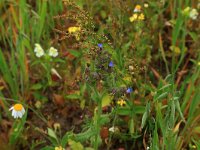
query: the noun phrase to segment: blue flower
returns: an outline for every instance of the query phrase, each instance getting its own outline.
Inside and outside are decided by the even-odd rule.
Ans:
[[[104,47],[103,46],[103,44],[99,43],[98,46],[100,48]]]
[[[111,61],[110,60],[109,67],[114,67],[114,63]]]
[[[133,92],[133,89],[129,87],[126,91],[126,93],[130,93]]]

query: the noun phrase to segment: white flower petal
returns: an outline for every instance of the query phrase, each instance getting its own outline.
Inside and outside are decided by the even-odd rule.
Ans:
[[[191,9],[190,14],[189,15],[191,19],[196,20],[198,16],[198,13],[196,9]]]
[[[54,67],[53,69],[52,67],[51,72],[51,73],[55,75],[59,78],[62,79],[62,78]]]
[[[134,9],[135,14],[136,13],[141,11],[138,9]]]
[[[114,126],[110,128],[109,129],[110,132],[114,132],[115,131]]]
[[[17,111],[17,118],[20,118],[21,113],[19,112],[21,111]]]
[[[44,51],[42,47],[38,44],[36,42],[35,46],[34,51],[35,52],[37,57],[40,57],[44,55]]]
[[[14,107],[12,107],[8,110],[10,111],[14,109]]]
[[[23,107],[21,113],[22,111],[22,115],[26,114],[25,113],[25,109]]]
[[[12,110],[12,116],[14,116],[15,112],[15,110]]]
[[[18,111],[18,117],[21,118],[22,118],[22,112],[20,111]]]
[[[14,109],[13,111],[13,117],[16,118],[17,117],[17,113]]]
[[[48,55],[49,53],[49,56],[55,57],[58,56],[58,50],[53,47],[50,47],[49,51]]]

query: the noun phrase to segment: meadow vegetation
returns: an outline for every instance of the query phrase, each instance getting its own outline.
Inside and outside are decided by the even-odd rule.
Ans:
[[[0,7],[0,134],[0,150],[107,150],[200,150],[200,28],[199,13],[200,0],[143,0],[139,1],[133,0],[35,0],[0,0]]]

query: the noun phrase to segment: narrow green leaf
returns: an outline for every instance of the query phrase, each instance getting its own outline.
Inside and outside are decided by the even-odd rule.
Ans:
[[[163,93],[156,98],[155,99],[154,101],[158,101],[163,99],[167,97],[168,96],[168,92],[165,92]]]
[[[55,133],[51,128],[47,128],[48,132],[48,135],[53,138],[58,142],[58,139]]]

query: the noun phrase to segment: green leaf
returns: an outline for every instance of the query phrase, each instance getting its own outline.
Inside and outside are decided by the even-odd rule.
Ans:
[[[80,57],[82,55],[81,51],[74,50],[70,50],[69,53],[76,57]]]
[[[41,150],[55,150],[55,148],[50,146],[46,146],[40,149]]]
[[[149,117],[150,109],[150,103],[148,102],[146,106],[146,109],[144,114],[143,115],[142,120],[141,127],[142,129],[145,125],[148,117]]]
[[[84,149],[83,145],[79,142],[76,142],[70,139],[68,141],[69,147],[70,145],[71,150],[84,150]]]
[[[48,135],[53,138],[58,142],[58,139],[55,133],[51,128],[47,128],[48,132]]]
[[[131,110],[127,107],[122,107],[117,109],[117,114],[120,115],[130,115]]]
[[[112,100],[112,96],[111,96],[108,94],[104,95],[104,97],[102,99],[102,107],[104,107],[110,105],[110,104]]]
[[[90,128],[86,131],[75,135],[75,139],[78,141],[82,142],[88,140],[88,139],[96,134],[96,132],[92,131]]]
[[[156,97],[154,101],[158,101],[163,99],[167,97],[168,96],[168,92],[165,92],[163,93],[157,97]]]
[[[78,94],[69,94],[71,95],[67,95],[66,98],[71,99],[80,99],[80,95]]]
[[[171,84],[167,84],[163,86],[157,91],[167,90],[173,85]]]
[[[198,35],[194,32],[188,32],[188,33],[195,42],[198,38]]]
[[[104,125],[110,122],[110,120],[109,115],[105,114],[107,115],[101,115],[100,121],[100,125]]]
[[[134,132],[134,121],[132,117],[129,122],[129,130],[132,135]]]
[[[136,114],[143,114],[145,111],[145,106],[134,106],[134,110]]]
[[[42,84],[38,83],[37,84],[33,84],[31,87],[32,90],[38,90],[42,88],[44,86]]]
[[[62,147],[66,147],[67,141],[68,143],[69,134],[70,133],[66,132],[61,141],[61,143]]]

